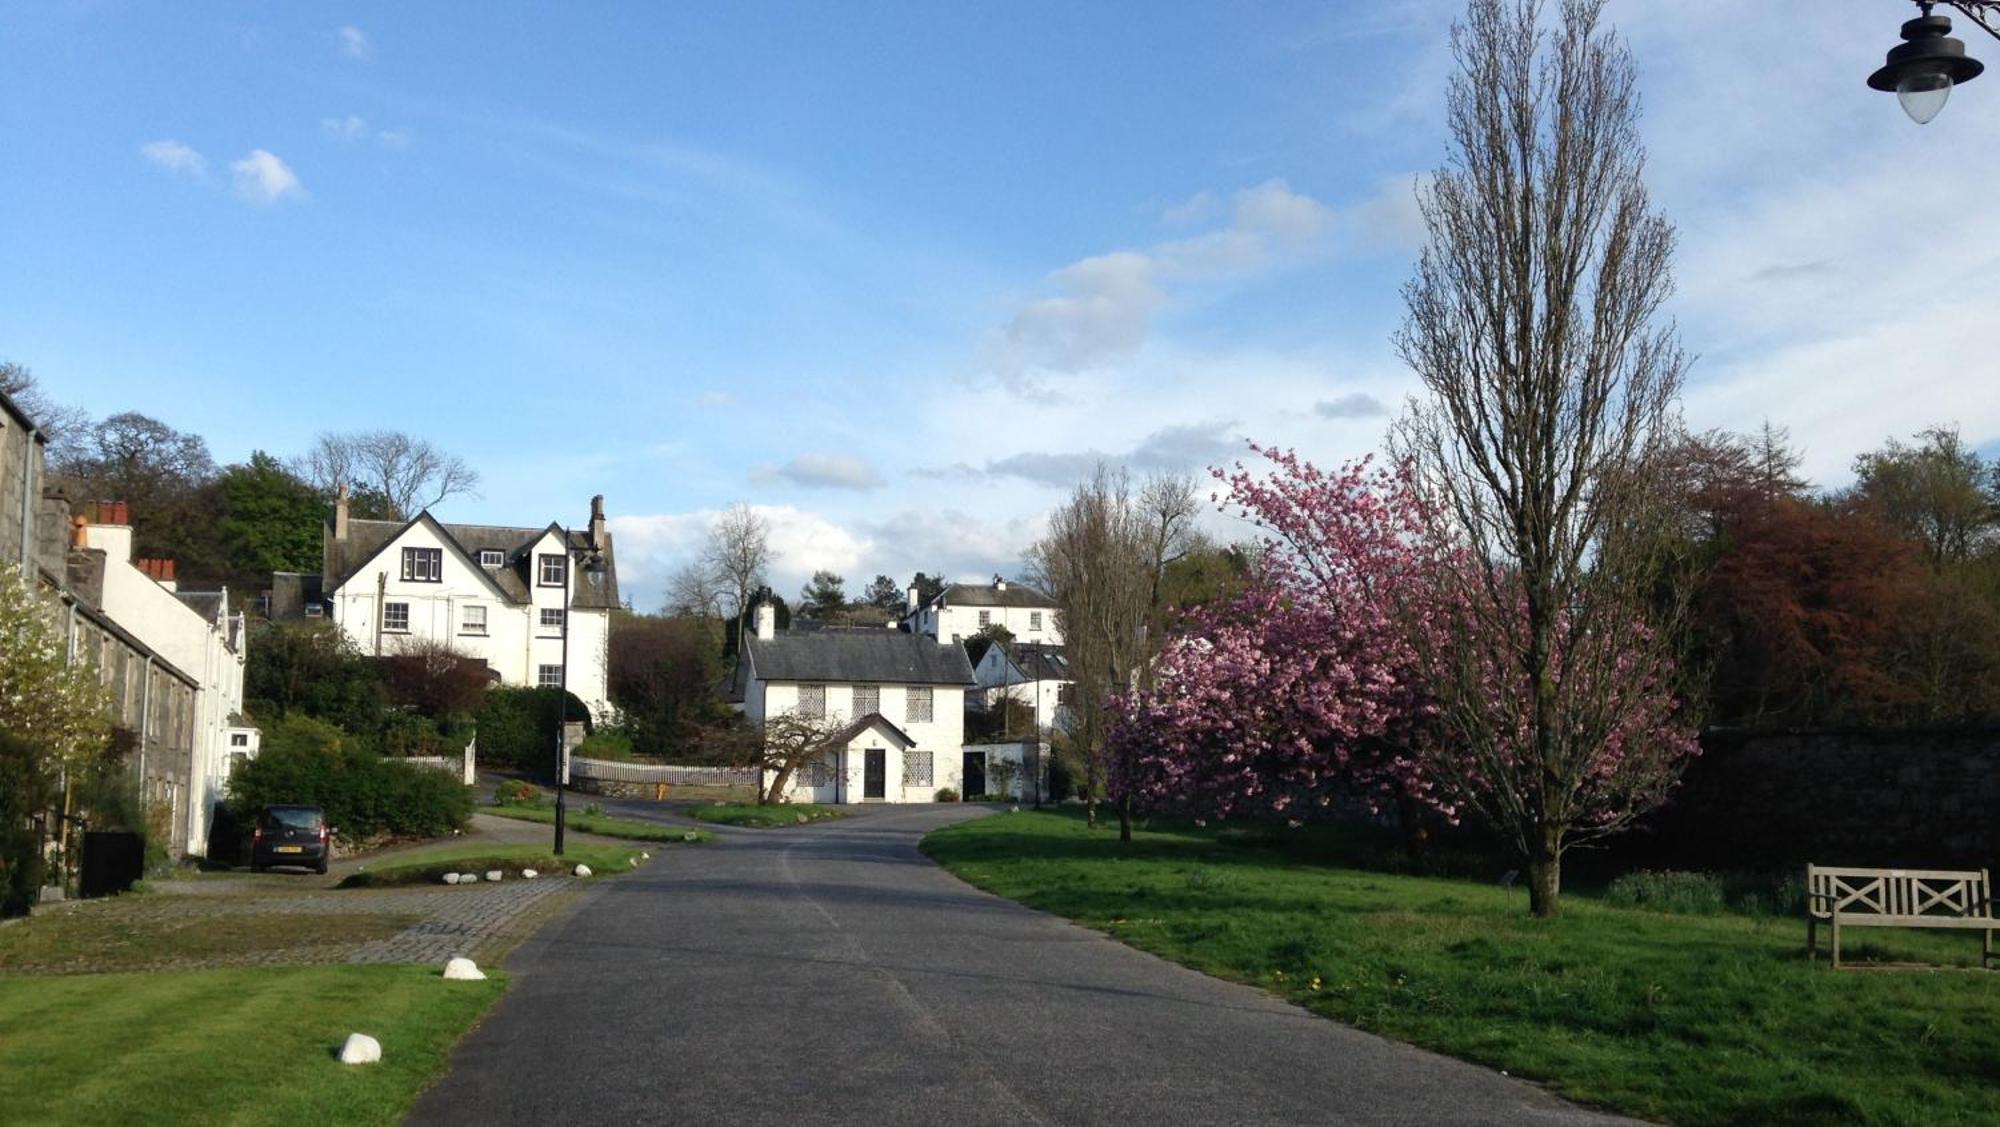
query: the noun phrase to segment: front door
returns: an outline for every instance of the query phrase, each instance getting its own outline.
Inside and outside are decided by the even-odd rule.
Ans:
[[[886,752],[882,749],[865,749],[863,799],[881,800],[886,798]]]
[[[963,797],[968,799],[986,795],[985,763],[985,752],[964,752],[963,757],[962,777],[963,787]]]

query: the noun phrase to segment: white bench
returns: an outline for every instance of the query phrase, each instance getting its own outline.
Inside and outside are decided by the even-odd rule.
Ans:
[[[2000,922],[1995,916],[1991,882],[1987,870],[1963,871],[1843,868],[1808,865],[1807,873],[1808,958],[1817,958],[1817,927],[1822,921],[1831,924],[1831,964],[1839,968],[1842,927],[1950,928],[1984,930],[1981,967],[1990,967],[1994,959],[1994,933]]]

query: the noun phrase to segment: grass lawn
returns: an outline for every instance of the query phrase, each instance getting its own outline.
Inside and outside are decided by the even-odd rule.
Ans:
[[[577,808],[566,812],[566,828],[575,831],[644,842],[698,843],[712,840],[712,835],[704,831],[584,812]],[[477,813],[549,825],[554,823],[553,805],[516,805],[479,806]]]
[[[375,913],[248,913],[220,916],[194,912],[179,918],[145,913],[146,904],[130,904],[122,900],[67,910],[45,910],[27,919],[0,929],[0,972],[55,974],[131,970],[194,959],[275,950],[295,950],[366,942],[391,937],[418,920],[416,916]]]
[[[837,807],[812,804],[784,804],[760,805],[753,803],[727,803],[723,804],[690,807],[688,813],[697,820],[734,826],[759,829],[798,825],[801,819],[815,821],[844,817],[847,813]]]
[[[1570,895],[1563,918],[1543,922],[1527,916],[1524,895],[1481,883],[1399,876],[1301,862],[1276,847],[1218,841],[1214,830],[1155,826],[1121,847],[1115,828],[1088,830],[1079,811],[1007,813],[938,830],[924,839],[925,852],[967,881],[1208,973],[1260,985],[1322,1015],[1536,1080],[1573,1099],[1677,1123],[1990,1123],[2000,1119],[2000,974],[1960,969],[1835,971],[1804,961],[1802,920],[1723,915],[1680,915],[1607,905]],[[1857,930],[1843,934],[1843,958],[1977,965],[1979,934]]]
[[[375,888],[440,883],[442,876],[450,872],[485,872],[496,868],[506,871],[510,879],[517,879],[520,869],[533,868],[544,874],[566,873],[579,863],[590,866],[594,875],[610,875],[627,870],[640,851],[634,848],[567,842],[563,858],[557,858],[541,845],[492,845],[470,844],[429,847],[391,856],[350,875],[339,882],[338,888]]]
[[[442,1068],[448,1050],[506,989],[503,975],[480,982],[444,982],[434,968],[330,966],[49,977],[0,977],[0,1122],[49,1124],[218,1123],[392,1124],[399,1121],[427,1081]],[[365,1032],[383,1043],[382,1064],[342,1066],[334,1055],[349,1032]]]

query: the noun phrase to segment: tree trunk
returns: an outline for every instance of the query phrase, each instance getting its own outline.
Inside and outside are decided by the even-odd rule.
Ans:
[[[1117,805],[1118,809],[1120,838],[1121,843],[1130,843],[1132,839],[1132,820],[1131,805],[1129,796],[1121,796]]]
[[[1529,860],[1527,869],[1530,912],[1540,918],[1552,918],[1560,915],[1560,903],[1561,861],[1559,852],[1548,849],[1538,851],[1539,855]]]

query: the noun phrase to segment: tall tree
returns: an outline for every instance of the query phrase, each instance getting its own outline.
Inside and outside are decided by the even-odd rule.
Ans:
[[[1996,527],[2000,527],[2000,506],[1992,492],[1994,468],[1965,444],[1956,427],[1934,426],[1917,433],[1913,445],[1890,439],[1881,450],[1859,455],[1854,462],[1857,497],[1892,525],[1922,544],[1933,565],[1961,564],[1993,540]]]
[[[182,574],[216,578],[227,567],[214,515],[215,500],[206,492],[216,478],[216,468],[203,439],[136,412],[120,412],[94,424],[69,443],[55,469],[77,499],[123,501],[128,504],[136,556],[177,559]]]
[[[0,360],[0,388],[35,424],[38,430],[47,438],[53,456],[59,460],[66,446],[88,428],[90,421],[87,413],[80,408],[60,404],[48,395],[30,369],[13,361]]]
[[[831,620],[847,606],[843,577],[829,570],[822,569],[815,571],[809,583],[802,589],[800,597],[800,609],[811,617],[823,622]]]
[[[320,563],[322,530],[327,500],[316,490],[289,471],[276,457],[256,450],[247,463],[225,468],[215,486],[221,505],[219,528],[233,582],[267,582],[272,571],[316,571]]]
[[[407,519],[454,496],[477,496],[480,474],[461,458],[441,450],[429,441],[399,431],[373,430],[343,434],[321,433],[308,451],[293,462],[296,474],[330,495],[344,484],[356,491],[376,494],[388,503],[390,519]]]
[[[1428,658],[1454,758],[1445,763],[1526,863],[1533,913],[1558,914],[1562,856],[1574,844],[1615,830],[1665,793],[1654,764],[1603,755],[1672,678],[1685,598],[1661,601],[1656,590],[1672,514],[1660,475],[1677,434],[1676,402],[1686,362],[1673,328],[1657,316],[1670,291],[1674,230],[1647,199],[1633,64],[1627,50],[1600,20],[1603,0],[1563,0],[1555,32],[1542,30],[1535,0],[1472,0],[1451,38],[1458,67],[1448,93],[1449,157],[1418,197],[1429,235],[1405,294],[1407,313],[1396,343],[1428,393],[1398,422],[1393,445],[1411,463],[1438,540],[1463,550],[1460,561],[1433,569],[1439,588],[1432,602],[1456,615],[1460,629],[1433,636]],[[1640,694],[1609,691],[1619,684],[1650,687]]]
[[[717,579],[732,618],[740,622],[750,607],[752,596],[767,583],[767,573],[771,559],[769,522],[746,504],[737,502],[720,514],[710,528],[702,551],[701,560]]]
[[[864,591],[863,599],[867,605],[887,613],[899,613],[906,607],[905,592],[891,577],[883,574],[877,574]]]
[[[941,594],[949,581],[943,572],[927,573],[919,570],[913,576],[910,584],[917,589],[919,605],[927,604]]]
[[[716,628],[713,620],[693,617],[669,617],[614,615],[609,642],[607,686],[611,699],[622,712],[636,751],[653,757],[685,757],[701,730],[726,719],[730,711],[719,690],[723,675],[714,636]]]
[[[697,618],[720,618],[722,614],[722,594],[718,580],[713,570],[703,560],[686,561],[669,574],[666,592],[666,609],[670,615]]]

